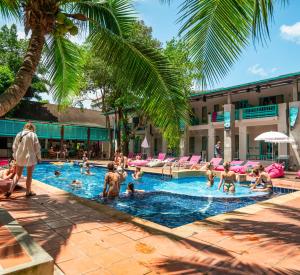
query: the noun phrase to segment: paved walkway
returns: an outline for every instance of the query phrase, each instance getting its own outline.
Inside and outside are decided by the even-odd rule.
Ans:
[[[25,199],[23,190],[16,192],[10,200],[1,199],[0,207],[5,208],[54,259],[57,273],[61,271],[66,274],[131,274],[249,274],[300,274],[300,192],[295,193],[273,199],[263,203],[246,207],[232,213],[217,216],[206,220],[171,229],[119,212],[106,206],[76,198],[62,191],[44,184],[35,182],[34,187],[37,196],[30,199]]]

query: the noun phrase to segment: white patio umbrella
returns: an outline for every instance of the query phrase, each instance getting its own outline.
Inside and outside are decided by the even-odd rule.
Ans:
[[[141,146],[144,150],[144,154],[145,154],[145,150],[149,148],[150,148],[150,146],[147,140],[147,139],[146,135],[145,137],[141,145]]]
[[[292,140],[285,134],[280,132],[272,131],[268,131],[270,132],[265,132],[261,134],[255,138],[255,141],[262,141],[270,143],[272,143],[272,160],[274,160],[274,148],[273,144],[276,143],[292,143]]]

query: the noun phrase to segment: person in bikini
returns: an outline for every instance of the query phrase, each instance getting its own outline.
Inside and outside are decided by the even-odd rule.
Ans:
[[[213,171],[213,167],[212,163],[207,163],[206,166],[206,171],[207,181],[207,185],[208,187],[212,187],[214,183],[214,179],[216,175],[215,174]]]
[[[273,186],[272,181],[270,176],[265,170],[263,165],[259,165],[257,169],[259,173],[259,175],[254,183],[251,188],[252,191],[261,192],[267,192],[272,193],[273,189]]]
[[[108,171],[105,176],[104,186],[103,191],[103,197],[114,198],[118,197],[119,196],[120,188],[120,178],[119,174],[115,172],[114,163],[115,162],[111,162],[107,164]]]
[[[224,166],[224,172],[221,173],[220,181],[218,186],[218,190],[220,190],[223,184],[223,191],[225,192],[229,192],[233,193],[235,192],[235,188],[236,176],[235,172],[231,171],[230,170],[230,164],[229,162],[225,162],[223,166]]]

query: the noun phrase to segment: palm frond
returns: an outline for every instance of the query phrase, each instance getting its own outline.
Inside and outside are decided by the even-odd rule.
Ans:
[[[44,62],[46,67],[48,68],[49,76],[51,83],[51,91],[55,100],[61,105],[66,105],[70,104],[72,97],[78,95],[79,91],[80,79],[82,76],[82,62],[79,49],[78,47],[66,38],[61,36],[51,36],[47,41],[47,45],[46,54]]]
[[[225,76],[239,57],[242,51],[249,44],[252,34],[253,40],[263,41],[268,38],[269,32],[269,25],[272,20],[275,1],[286,4],[289,0],[247,0],[243,1],[235,0],[186,0],[182,5],[180,11],[181,15],[179,21],[184,23],[179,33],[183,35],[189,46],[191,55],[193,59],[197,64],[203,77],[201,81],[204,88],[208,84],[213,85]]]
[[[19,21],[20,15],[20,1],[16,0],[0,0],[0,15],[5,19],[13,19],[11,18],[18,19]]]
[[[100,26],[110,30],[111,31],[116,34],[121,35],[128,30],[132,23],[135,18],[133,8],[132,2],[129,0],[110,0],[104,1],[86,0],[74,1],[73,2],[71,6],[71,13],[78,13],[83,15],[89,20],[86,22],[82,22],[88,26],[90,33],[96,28]]]
[[[130,42],[118,36],[103,28],[93,33],[90,39],[92,43],[94,51],[103,57],[104,61],[113,66],[115,78],[124,85],[127,89],[135,92],[143,100],[142,108],[154,124],[161,129],[165,136],[169,141],[174,140],[179,137],[180,131],[180,121],[182,118],[187,122],[189,109],[184,91],[180,89],[176,70],[172,67],[166,57],[162,55],[159,51],[151,48],[147,48],[143,45],[135,42]]]

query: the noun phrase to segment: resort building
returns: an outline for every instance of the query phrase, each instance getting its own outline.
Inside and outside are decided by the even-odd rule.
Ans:
[[[106,126],[105,117],[98,111],[71,107],[65,109],[60,112],[57,105],[51,104],[46,104],[28,101],[24,101],[21,108],[16,108],[11,118],[2,118],[0,121],[0,157],[10,157],[12,154],[12,146],[13,140],[17,133],[22,130],[25,123],[29,121],[35,123],[37,134],[41,144],[43,157],[49,157],[48,151],[52,146],[58,157],[60,149],[65,144],[71,157],[77,157],[79,153],[86,149],[92,152],[94,157],[105,158],[108,156],[109,148],[109,144],[108,140],[109,136]]]
[[[180,146],[180,154],[184,155],[201,154],[203,160],[209,160],[214,157],[214,147],[217,142],[221,141],[225,160],[239,159],[243,160],[247,159],[264,160],[270,161],[280,159],[289,159],[289,166],[299,166],[298,147],[300,143],[300,120],[297,118],[300,105],[300,73],[292,73],[272,78],[230,87],[196,93],[190,97],[190,102],[193,114],[191,117],[190,125],[184,128]],[[144,131],[137,132],[137,136],[140,135],[139,142],[145,134],[150,145],[150,154],[155,155],[159,152],[167,152],[167,144],[162,138],[158,130],[148,125]],[[259,142],[254,140],[258,135],[267,131],[278,131],[287,134],[296,141],[291,144],[284,143],[278,144],[274,144],[263,142]],[[135,140],[131,142],[131,151],[139,147],[134,145],[139,141]]]

